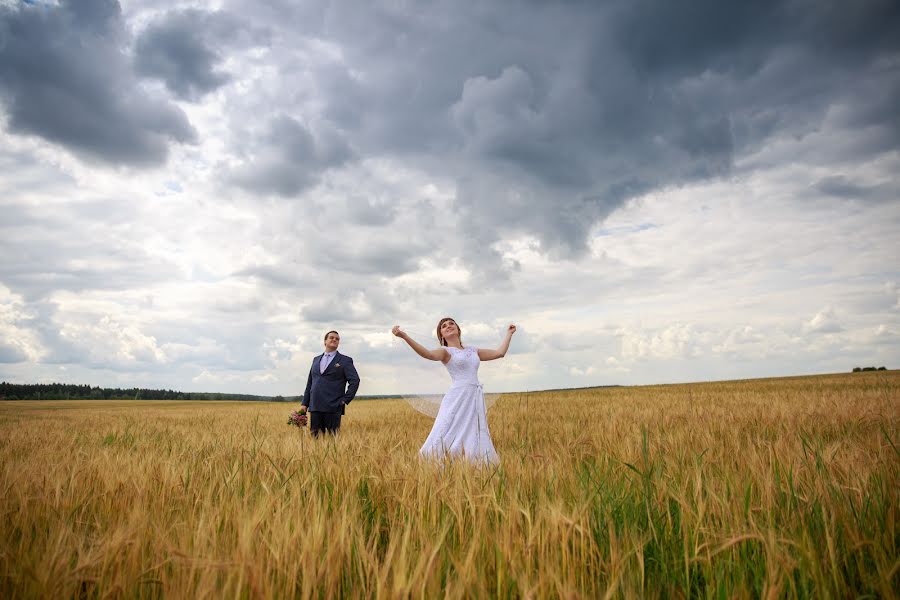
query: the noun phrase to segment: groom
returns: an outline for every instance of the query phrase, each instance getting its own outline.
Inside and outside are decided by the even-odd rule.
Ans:
[[[340,335],[335,331],[329,331],[324,338],[325,352],[313,359],[301,405],[310,412],[310,431],[315,437],[324,432],[336,434],[340,427],[341,417],[344,413],[345,406],[353,400],[360,385],[360,379],[350,357],[336,352],[340,342]]]

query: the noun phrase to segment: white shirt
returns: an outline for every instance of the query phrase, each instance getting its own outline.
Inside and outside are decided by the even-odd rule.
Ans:
[[[325,352],[320,360],[320,373],[324,373],[336,353],[337,352]]]

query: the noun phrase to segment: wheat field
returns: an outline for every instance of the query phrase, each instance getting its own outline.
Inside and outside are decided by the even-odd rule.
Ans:
[[[489,426],[502,462],[498,468],[419,461],[417,451],[433,423],[401,401],[358,401],[350,406],[339,437],[315,440],[285,423],[293,404],[121,401],[0,402],[0,575],[2,598],[127,597],[131,598],[528,597],[596,598],[895,597],[900,586],[900,510],[900,371],[883,372],[696,384],[505,394],[489,412]]]

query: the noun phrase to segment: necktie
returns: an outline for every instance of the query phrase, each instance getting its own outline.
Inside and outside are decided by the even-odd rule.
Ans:
[[[320,373],[324,373],[327,368],[331,360],[331,356],[332,355],[325,353],[320,361]]]

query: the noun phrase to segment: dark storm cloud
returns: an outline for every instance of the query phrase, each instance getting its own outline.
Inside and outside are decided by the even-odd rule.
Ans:
[[[821,179],[812,186],[813,190],[823,195],[843,199],[848,199],[878,201],[900,200],[900,190],[897,185],[882,184],[870,185],[856,182],[843,175],[833,175]]]
[[[135,46],[135,65],[139,74],[163,80],[170,91],[183,99],[198,100],[205,94],[213,91],[231,80],[231,75],[221,70],[221,64],[225,57],[226,46],[241,44],[265,43],[268,37],[264,31],[243,24],[233,15],[223,12],[209,12],[193,9],[173,11],[150,24],[137,38]]]
[[[457,202],[473,218],[465,220],[468,232],[480,218],[484,235],[475,237],[482,245],[490,243],[499,229],[536,233],[547,251],[583,251],[591,227],[627,199],[658,187],[682,184],[730,173],[737,155],[775,135],[814,132],[832,105],[861,101],[847,99],[845,83],[867,80],[866,70],[892,50],[888,38],[868,51],[830,49],[828,61],[820,59],[817,48],[835,23],[794,14],[782,3],[755,4],[734,15],[730,5],[702,1],[692,4],[624,3],[597,19],[585,18],[595,26],[595,36],[574,36],[586,45],[573,47],[573,59],[556,73],[541,72],[527,56],[495,77],[469,78],[453,111],[465,136],[468,155],[510,167],[533,181],[521,186],[514,172],[504,177],[508,184],[464,186]],[[895,15],[880,15],[877,5],[856,24],[860,30]],[[892,127],[883,111],[868,111],[881,128]],[[793,17],[797,32],[783,23]],[[499,195],[513,202],[490,202]],[[780,66],[787,56],[794,64]],[[831,54],[845,59],[830,62]],[[888,145],[897,146],[896,134]]]
[[[490,268],[498,274],[507,269],[490,245],[510,233],[535,235],[545,251],[563,258],[584,252],[592,227],[629,199],[649,191],[732,174],[738,158],[756,151],[774,139],[799,139],[828,127],[843,138],[840,146],[808,160],[863,160],[898,147],[900,135],[895,101],[900,77],[896,59],[900,44],[900,5],[890,0],[858,2],[778,0],[739,4],[702,0],[685,3],[621,0],[616,2],[491,4],[464,7],[452,2],[436,2],[427,7],[364,3],[306,4],[300,13],[278,15],[282,25],[337,44],[346,64],[318,74],[327,116],[349,136],[361,156],[386,155],[412,161],[424,169],[454,178],[458,185],[456,208],[461,215],[459,236],[471,240],[469,262],[486,266],[485,257],[496,256]]]
[[[291,116],[281,114],[270,119],[266,130],[250,153],[244,165],[233,172],[230,177],[233,183],[251,192],[291,197],[297,195],[315,184],[324,171],[342,165],[353,157],[353,152],[341,135],[324,124],[322,128],[314,133],[311,129]]]
[[[195,99],[229,81],[228,75],[215,69],[223,58],[203,40],[203,13],[193,10],[182,13],[172,13],[149,27],[137,38],[135,50],[135,63],[138,72],[143,75],[162,79],[171,91],[182,98]]]
[[[76,153],[111,163],[144,166],[164,163],[170,142],[194,142],[196,133],[181,110],[164,99],[151,97],[138,88],[124,51],[127,41],[118,2],[107,0],[68,0],[57,5],[0,5],[0,99],[5,110],[8,129],[13,133],[35,135],[63,146]]]

